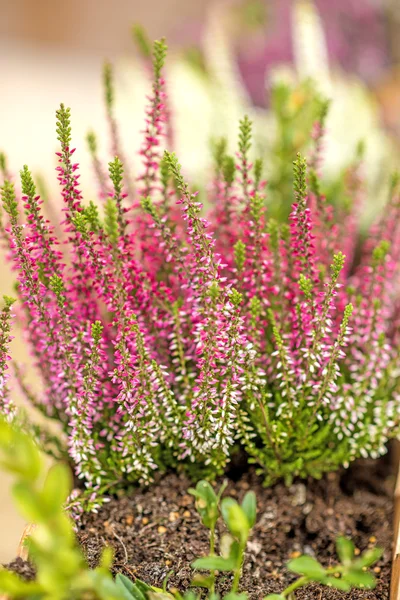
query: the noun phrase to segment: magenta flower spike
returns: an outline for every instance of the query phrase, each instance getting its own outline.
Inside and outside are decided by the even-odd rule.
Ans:
[[[399,266],[400,256],[399,177],[392,178],[386,211],[371,227],[364,244],[358,234],[363,192],[360,156],[349,168],[342,184],[349,202],[334,205],[325,197],[322,162],[326,102],[310,136],[310,157],[293,156],[292,207],[288,221],[270,217],[269,183],[263,179],[264,161],[254,157],[250,120],[246,117],[240,122],[237,154],[229,155],[225,140],[213,143],[215,167],[199,195],[186,179],[176,155],[167,148],[169,119],[163,69],[166,52],[164,41],[154,44],[153,63],[154,82],[147,109],[136,186],[129,189],[131,178],[122,156],[114,118],[110,68],[106,68],[106,99],[114,154],[106,172],[98,156],[95,137],[88,137],[96,177],[99,203],[84,200],[79,184],[79,166],[73,149],[70,110],[62,104],[57,112],[58,158],[57,174],[63,203],[60,235],[46,217],[32,174],[25,165],[21,172],[21,188],[11,183],[8,170],[1,191],[4,211],[0,231],[18,278],[17,312],[42,384],[36,395],[25,385],[21,369],[15,369],[22,390],[38,409],[61,424],[65,441],[54,442],[39,426],[31,427],[13,403],[7,368],[12,301],[6,298],[0,321],[0,409],[11,419],[17,419],[56,455],[68,454],[76,473],[88,488],[88,507],[96,507],[102,491],[132,482],[150,482],[156,469],[187,468],[191,474],[212,477],[222,472],[240,445],[269,483],[279,478],[318,477],[361,456],[377,456],[385,451],[386,440],[399,434],[400,397],[398,360],[400,339]]]

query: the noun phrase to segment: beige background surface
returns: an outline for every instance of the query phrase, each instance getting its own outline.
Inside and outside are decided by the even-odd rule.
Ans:
[[[0,149],[7,152],[11,169],[15,172],[26,162],[35,171],[50,172],[54,165],[55,133],[54,112],[61,100],[72,107],[74,134],[79,149],[89,124],[101,134],[105,131],[100,75],[103,58],[121,59],[134,53],[130,33],[130,24],[137,22],[143,24],[152,38],[167,36],[170,47],[179,37],[187,39],[195,22],[204,18],[205,12],[212,0],[68,0],[62,3],[51,0],[0,0]],[[24,524],[10,503],[10,480],[0,473],[0,563],[13,558]],[[11,277],[3,256],[0,256],[0,295],[11,292]],[[26,359],[25,348],[17,333],[12,354],[20,359]]]

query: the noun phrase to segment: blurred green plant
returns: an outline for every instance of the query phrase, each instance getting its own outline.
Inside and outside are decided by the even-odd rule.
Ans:
[[[24,581],[17,574],[4,569],[0,569],[0,593],[11,599],[50,600],[167,600],[173,598],[177,600],[199,600],[202,596],[190,590],[183,595],[179,592],[170,593],[163,589],[150,586],[138,580],[134,582],[119,573],[113,580],[111,573],[113,554],[111,548],[104,549],[99,566],[93,570],[88,568],[75,538],[72,522],[63,508],[71,491],[71,476],[69,468],[61,462],[53,465],[46,474],[44,462],[36,446],[27,435],[5,421],[0,419],[0,466],[16,478],[12,490],[14,500],[22,516],[37,525],[33,534],[26,540],[30,558],[37,571],[35,581]],[[230,496],[221,500],[226,484],[216,493],[208,482],[200,481],[195,488],[188,491],[196,498],[196,508],[203,524],[210,532],[209,554],[194,561],[192,565],[194,569],[209,571],[207,575],[196,573],[190,586],[208,589],[208,600],[217,600],[220,596],[215,592],[216,571],[233,574],[231,588],[223,600],[246,600],[247,593],[238,591],[246,546],[256,519],[256,498],[254,492],[248,491],[240,504]],[[264,600],[295,599],[294,591],[312,582],[316,582],[348,592],[352,587],[370,589],[375,586],[375,576],[366,570],[378,560],[383,552],[378,548],[373,548],[356,558],[354,544],[342,536],[336,543],[340,563],[326,568],[311,556],[302,556],[288,562],[288,569],[301,576],[280,594],[269,594]],[[215,530],[220,519],[229,531],[221,536],[218,555],[215,551]]]
[[[29,552],[29,557],[36,569],[37,574],[34,581],[24,581],[17,574],[0,568],[0,594],[4,594],[11,599],[23,598],[33,600],[72,600],[76,599],[97,600],[145,600],[147,591],[161,592],[155,588],[151,588],[142,582],[133,582],[120,574],[113,580],[110,569],[112,564],[113,554],[111,548],[106,548],[101,556],[100,566],[93,570],[89,569],[78,546],[73,529],[73,525],[63,508],[71,489],[72,480],[70,470],[65,464],[59,463],[52,466],[46,474],[44,461],[37,448],[28,436],[3,420],[0,420],[0,466],[15,478],[12,490],[14,501],[22,516],[29,521],[36,524],[35,532],[26,540]]]

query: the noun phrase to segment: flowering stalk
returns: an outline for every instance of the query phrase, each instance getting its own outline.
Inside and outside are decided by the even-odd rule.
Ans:
[[[237,162],[228,154],[225,139],[214,145],[215,168],[209,177],[204,205],[185,179],[177,157],[167,150],[161,155],[167,116],[163,71],[166,45],[156,41],[153,53],[153,88],[146,114],[145,133],[141,154],[145,164],[136,190],[130,194],[128,211],[125,203],[127,184],[115,129],[111,128],[116,156],[109,164],[108,177],[101,167],[94,137],[89,140],[101,203],[85,202],[79,186],[78,164],[73,157],[70,111],[62,104],[57,112],[57,134],[60,142],[58,178],[64,203],[61,231],[44,217],[42,203],[28,167],[21,169],[23,215],[18,190],[6,179],[1,189],[4,212],[0,232],[18,276],[19,313],[43,387],[38,400],[24,383],[20,370],[15,371],[27,398],[46,415],[59,420],[76,474],[85,482],[90,506],[96,508],[101,492],[139,481],[149,484],[156,470],[183,465],[195,478],[204,473],[211,477],[224,470],[237,443],[241,445],[269,483],[281,477],[288,483],[295,477],[319,476],[360,456],[382,454],[386,441],[400,433],[400,396],[397,358],[400,344],[398,185],[393,179],[387,214],[371,227],[370,238],[355,255],[357,218],[362,190],[361,170],[353,164],[348,192],[356,198],[352,214],[332,207],[324,196],[320,162],[323,122],[314,131],[314,149],[308,169],[306,159],[299,154],[293,164],[293,205],[288,223],[271,219],[268,203],[272,188],[265,198],[261,158],[250,164],[252,122],[246,117],[240,123]],[[7,301],[0,318],[1,411],[14,415],[53,453],[58,451],[47,432],[27,423],[14,408],[6,375],[11,304]],[[104,70],[108,116],[114,120],[111,70]]]
[[[9,345],[13,338],[10,334],[11,329],[12,307],[15,301],[13,298],[7,296],[3,296],[4,306],[0,314],[0,410],[8,419],[12,419],[16,410],[10,397],[10,392],[8,382],[9,376],[7,372],[8,368],[7,362],[12,359],[9,355]]]

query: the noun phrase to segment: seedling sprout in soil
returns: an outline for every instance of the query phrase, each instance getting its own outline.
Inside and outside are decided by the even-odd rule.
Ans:
[[[172,595],[165,589],[155,588],[137,580],[133,582],[119,573],[114,581],[111,576],[112,554],[110,547],[104,550],[100,566],[93,570],[88,569],[75,539],[72,522],[66,514],[63,507],[70,492],[71,481],[69,468],[61,463],[54,465],[45,475],[44,462],[35,445],[27,435],[0,420],[0,450],[2,467],[14,476],[13,497],[22,515],[27,519],[36,523],[37,527],[27,541],[30,558],[37,568],[36,581],[26,582],[7,570],[0,570],[0,593],[8,594],[11,599],[26,598],[31,600],[45,598],[56,600],[94,598],[101,600],[165,600],[169,598],[192,600],[203,597],[190,591],[182,595],[178,591]],[[247,492],[241,504],[232,498],[221,498],[224,486],[216,493],[208,482],[200,480],[195,489],[188,490],[196,497],[196,505],[203,524],[210,532],[210,551],[208,557],[198,558],[192,565],[194,569],[209,571],[209,575],[195,575],[191,586],[207,588],[209,600],[220,597],[215,591],[216,571],[233,575],[231,590],[223,598],[230,600],[246,600],[247,592],[239,592],[240,577],[246,545],[256,520],[256,498],[253,492]],[[370,589],[375,585],[375,577],[366,570],[379,559],[382,551],[378,548],[368,550],[359,557],[354,557],[354,544],[343,536],[336,541],[340,564],[325,568],[315,559],[309,556],[302,556],[289,562],[288,569],[301,576],[280,594],[269,594],[264,600],[281,600],[285,598],[295,598],[295,590],[314,581],[346,591],[354,587]],[[221,517],[229,533],[224,534],[219,542],[219,555],[215,551],[215,526]]]

